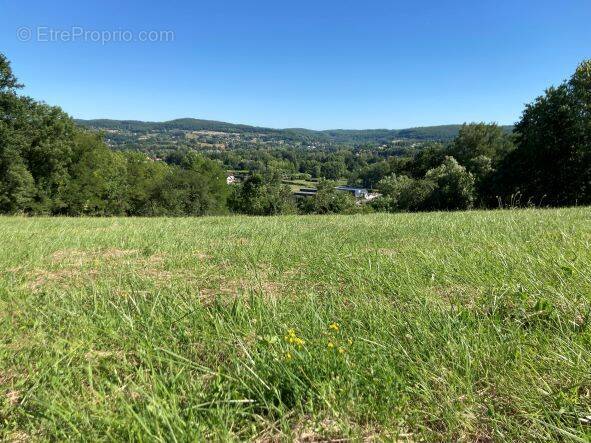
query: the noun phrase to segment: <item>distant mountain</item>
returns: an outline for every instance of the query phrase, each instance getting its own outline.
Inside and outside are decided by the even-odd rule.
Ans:
[[[346,130],[338,129],[321,131],[297,128],[276,129],[215,121],[189,118],[183,118],[162,122],[150,122],[130,120],[112,120],[108,119],[86,120],[75,120],[79,125],[88,128],[102,130],[121,131],[141,134],[155,132],[184,131],[208,131],[254,135],[258,134],[291,141],[299,141],[310,143],[316,141],[324,143],[352,144],[373,143],[386,143],[396,139],[430,141],[449,141],[457,135],[461,125],[448,125],[421,127],[394,130],[382,129]],[[512,126],[503,126],[504,131],[511,132],[513,128]]]

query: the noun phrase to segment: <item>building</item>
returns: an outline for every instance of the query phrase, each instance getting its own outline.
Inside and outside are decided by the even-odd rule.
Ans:
[[[347,192],[353,195],[357,199],[367,199],[370,195],[368,189],[349,186],[336,186],[335,189],[342,192]],[[317,188],[300,188],[299,191],[294,191],[294,196],[299,197],[309,197],[314,196],[317,192]]]
[[[304,188],[303,188],[299,190],[301,191],[296,191],[292,194],[296,197],[300,197],[307,198],[316,195],[316,190],[304,190]]]
[[[355,198],[365,198],[369,195],[369,191],[367,189],[350,186],[337,186],[335,189],[339,191],[347,192],[352,194]]]

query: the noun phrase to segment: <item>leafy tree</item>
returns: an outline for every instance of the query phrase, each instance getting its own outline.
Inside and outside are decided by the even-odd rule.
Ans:
[[[321,176],[326,179],[331,180],[337,180],[341,178],[345,175],[347,169],[344,162],[340,160],[332,160],[326,162],[321,165]]]
[[[171,166],[163,181],[155,192],[154,197],[156,201],[158,213],[153,215],[188,215],[199,216],[224,213],[228,191],[225,173],[217,163],[193,152],[189,152],[180,162],[180,166]]]
[[[67,191],[63,198],[66,213],[73,215],[87,215],[104,216],[125,215],[127,208],[127,167],[125,155],[118,153],[114,153],[107,148],[98,134],[86,133],[79,133],[74,137],[72,148],[73,153],[68,173],[70,178],[67,184]]]
[[[514,147],[510,135],[505,133],[502,128],[495,124],[475,123],[470,124],[465,124],[460,128],[458,136],[454,140],[450,148],[450,154],[462,165],[469,167],[471,160],[475,158],[484,156],[489,158],[494,164],[506,156]]]
[[[170,167],[164,162],[152,160],[142,153],[126,153],[127,179],[127,193],[128,215],[146,216],[161,215],[166,214],[166,210],[161,201],[158,200],[157,196],[168,174]]]
[[[371,203],[376,210],[396,212],[399,211],[418,211],[428,209],[426,203],[428,199],[433,191],[435,185],[432,181],[423,179],[414,179],[405,175],[393,175],[383,179],[379,182],[377,187],[382,196]]]
[[[318,185],[316,194],[313,196],[300,201],[300,211],[307,214],[329,214],[350,213],[359,212],[355,200],[353,196],[346,192],[339,191],[335,189],[336,183],[328,180],[323,180]]]
[[[448,154],[444,146],[439,143],[432,143],[418,152],[415,156],[411,165],[409,165],[409,172],[412,177],[417,178],[421,178],[431,169],[440,165]]]
[[[580,64],[571,78],[559,86],[547,89],[544,95],[539,97],[532,103],[527,105],[520,120],[515,127],[517,149],[506,157],[495,177],[498,194],[506,199],[511,195],[519,194],[523,196],[523,201],[538,204],[560,205],[587,204],[591,203],[591,59]]]
[[[23,85],[18,83],[18,82],[12,71],[9,60],[7,58],[4,54],[0,53],[0,93],[12,92],[23,87]]]
[[[278,176],[264,176],[260,174],[254,174],[249,177],[240,185],[236,187],[234,192],[229,200],[229,207],[235,212],[253,215],[275,215],[286,214],[295,212],[295,208],[290,188],[282,184]]]
[[[474,179],[473,175],[462,166],[452,157],[447,156],[441,165],[428,171],[425,176],[427,180],[433,182],[434,188],[427,200],[428,209],[443,210],[454,210],[467,209],[472,207],[475,198]]]
[[[33,201],[36,191],[33,178],[18,156],[13,158],[4,158],[0,159],[0,212],[5,213],[16,213],[31,212],[33,208]]]
[[[34,214],[99,215],[199,215],[221,213],[226,209],[227,188],[225,173],[218,163],[194,153],[184,153],[172,159],[173,166],[158,162],[141,161],[137,157],[111,151],[104,143],[100,136],[77,128],[72,119],[59,108],[46,105],[17,94],[19,85],[5,56],[0,53],[0,211],[8,213],[25,212]]]

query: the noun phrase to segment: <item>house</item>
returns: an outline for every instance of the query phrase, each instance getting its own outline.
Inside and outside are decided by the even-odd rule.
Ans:
[[[337,186],[335,189],[339,191],[347,192],[352,194],[355,198],[366,198],[368,194],[369,196],[369,192],[367,189],[350,186]]]
[[[237,181],[236,177],[233,175],[229,175],[226,180],[228,185],[236,183]]]
[[[349,186],[336,186],[335,189],[342,192],[347,192],[353,195],[357,199],[368,199],[370,195],[371,195],[367,189]],[[309,197],[314,196],[317,192],[317,188],[300,188],[299,191],[295,191],[293,194],[297,197]]]
[[[307,198],[316,195],[316,192],[304,191],[296,191],[292,194],[296,197],[300,197]]]

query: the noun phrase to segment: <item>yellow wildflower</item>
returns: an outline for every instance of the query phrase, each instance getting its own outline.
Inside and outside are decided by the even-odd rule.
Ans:
[[[334,322],[329,325],[329,329],[332,329],[333,331],[338,332],[340,328],[339,324],[335,322]]]
[[[305,342],[302,338],[298,337],[294,329],[289,329],[287,335],[284,337],[287,342],[291,344],[294,344],[301,347]]]
[[[342,354],[346,352],[346,351],[343,347],[339,347],[338,351]]]
[[[286,360],[291,360],[292,358],[292,354],[290,352],[286,352],[285,356]]]
[[[328,345],[329,350],[330,349],[334,348],[334,343],[330,341],[329,340],[327,347]]]

